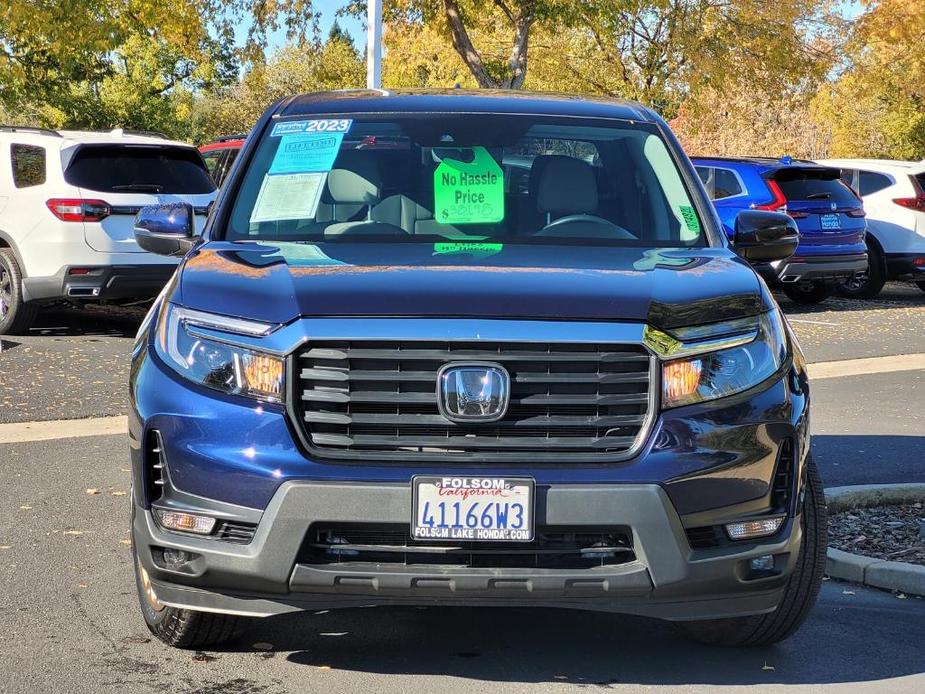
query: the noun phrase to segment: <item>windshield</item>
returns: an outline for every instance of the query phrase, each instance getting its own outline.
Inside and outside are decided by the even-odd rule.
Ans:
[[[629,245],[673,247],[705,245],[702,224],[678,169],[657,129],[649,124],[536,116],[464,114],[449,113],[277,120],[260,143],[239,190],[226,234],[226,239],[312,242],[427,241]]]

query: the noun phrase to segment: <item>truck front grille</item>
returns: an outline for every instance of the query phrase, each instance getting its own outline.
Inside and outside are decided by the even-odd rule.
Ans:
[[[629,344],[371,341],[313,342],[295,358],[296,387],[290,392],[309,447],[316,454],[337,458],[369,458],[402,460],[438,460],[546,462],[619,459],[630,454],[643,437],[651,414],[652,358],[642,346]],[[440,414],[437,401],[437,371],[446,364],[482,362],[502,365],[510,375],[511,402],[502,420],[486,423],[453,423]]]

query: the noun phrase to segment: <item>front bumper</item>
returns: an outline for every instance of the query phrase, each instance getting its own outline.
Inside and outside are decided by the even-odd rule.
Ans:
[[[503,605],[537,605],[640,614],[674,620],[708,619],[763,613],[776,609],[801,542],[800,523],[792,518],[776,536],[762,541],[699,550],[691,549],[682,522],[664,490],[655,484],[552,485],[537,489],[537,525],[581,527],[625,526],[631,529],[636,560],[621,564],[580,569],[471,568],[462,566],[352,563],[313,564],[300,559],[300,548],[313,523],[356,524],[407,523],[412,514],[409,484],[326,483],[305,481],[282,484],[260,518],[253,541],[244,546],[165,531],[156,524],[150,511],[138,510],[133,519],[133,537],[139,561],[149,575],[158,601],[174,607],[257,616],[265,616],[303,609],[382,604]],[[174,571],[156,559],[161,548],[181,549],[196,555],[191,562]],[[749,579],[748,559],[774,554],[776,574]]]
[[[774,269],[780,282],[785,284],[806,281],[812,281],[835,282],[849,278],[860,272],[866,270],[868,262],[866,253],[857,254],[830,256],[794,256],[781,262]]]
[[[38,301],[60,299],[83,302],[128,299],[148,299],[158,295],[176,270],[176,263],[155,264],[94,266],[82,265],[76,267],[84,274],[70,274],[76,266],[65,266],[56,275],[49,277],[30,277],[23,280],[25,301]]]

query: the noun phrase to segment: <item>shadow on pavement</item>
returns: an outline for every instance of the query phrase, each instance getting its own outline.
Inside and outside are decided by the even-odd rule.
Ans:
[[[41,311],[35,324],[29,332],[29,336],[67,337],[74,336],[123,337],[132,338],[136,335],[138,328],[148,309],[150,302],[141,305],[128,307],[106,306],[89,306],[81,309],[64,307]]]
[[[866,300],[845,298],[835,294],[820,304],[812,305],[804,305],[791,301],[784,293],[777,291],[773,292],[775,299],[787,315],[808,315],[826,313],[842,313],[860,311],[889,310],[887,309],[925,307],[925,293],[913,284],[896,282],[887,284],[879,295],[875,298]]]
[[[925,672],[925,661],[913,642],[922,640],[925,606],[899,600],[885,594],[873,594],[873,600],[884,602],[876,619],[843,595],[843,585],[829,582],[809,622],[792,638],[774,647],[739,649],[705,646],[688,641],[676,625],[642,618],[574,611],[507,608],[366,608],[327,613],[319,616],[288,616],[268,619],[250,633],[248,642],[270,641],[276,651],[295,650],[288,658],[291,663],[353,672],[456,677],[487,682],[554,683],[603,687],[620,683],[656,685],[733,684],[805,684],[877,681]],[[905,641],[896,644],[899,633]]]

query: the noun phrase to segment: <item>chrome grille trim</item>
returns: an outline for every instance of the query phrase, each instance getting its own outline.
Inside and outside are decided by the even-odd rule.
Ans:
[[[309,339],[290,358],[289,409],[304,445],[314,458],[364,462],[436,462],[597,463],[624,460],[635,455],[646,441],[657,414],[659,383],[658,359],[640,342],[523,340],[531,321],[511,321],[521,328],[513,339],[449,338],[396,339],[393,335],[380,339],[371,336]],[[446,363],[473,359],[497,362],[510,371],[512,386],[511,412],[498,422],[467,425],[453,424],[439,414],[434,389],[438,369]],[[642,325],[633,331],[641,336]]]

